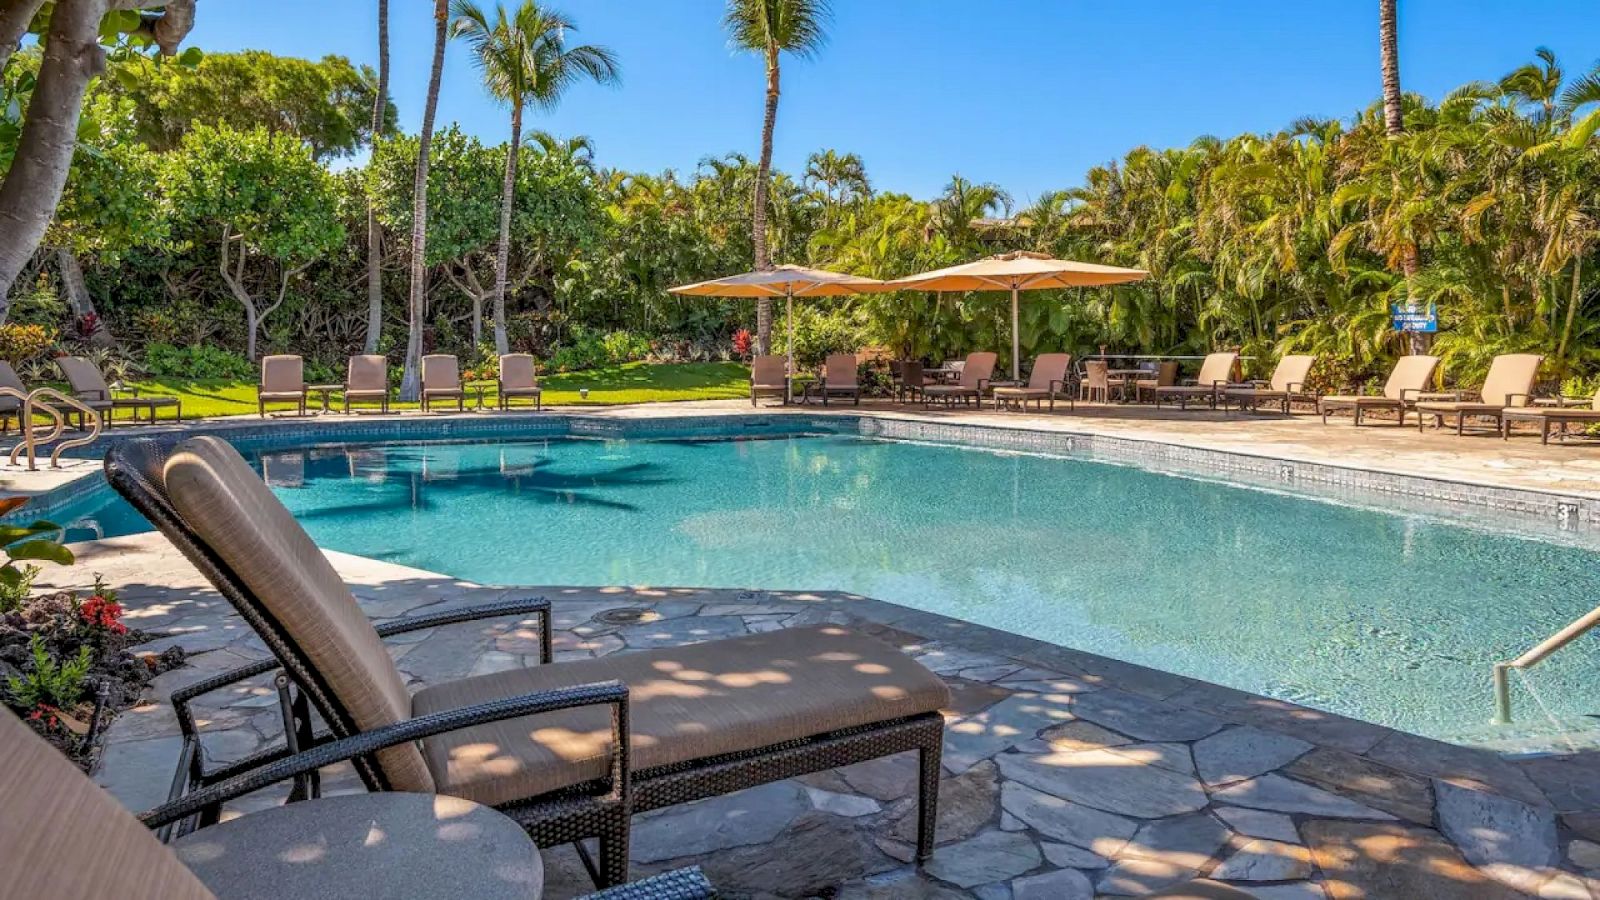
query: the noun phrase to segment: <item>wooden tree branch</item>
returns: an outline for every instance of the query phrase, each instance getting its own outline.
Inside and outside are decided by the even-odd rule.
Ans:
[[[23,38],[28,32],[31,22],[45,0],[3,0],[0,4],[0,69],[4,68],[12,54],[18,49]]]

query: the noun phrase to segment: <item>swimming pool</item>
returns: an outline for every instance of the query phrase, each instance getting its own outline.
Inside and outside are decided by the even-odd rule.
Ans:
[[[1519,653],[1589,608],[1600,595],[1600,555],[1588,549],[1455,524],[1095,462],[831,434],[741,440],[686,438],[614,440],[562,438],[257,451],[252,460],[320,545],[489,584],[634,584],[849,591],[1434,737],[1465,743],[1518,745],[1591,730],[1586,699],[1600,681],[1600,663],[1578,646],[1556,655],[1531,676],[1552,717],[1521,697],[1522,719],[1513,730],[1489,725],[1489,665]],[[114,496],[99,491],[59,512],[75,539],[148,530],[140,518]]]

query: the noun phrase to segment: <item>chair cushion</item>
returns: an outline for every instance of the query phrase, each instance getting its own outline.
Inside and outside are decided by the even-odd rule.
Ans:
[[[1581,407],[1524,407],[1520,408],[1506,408],[1502,414],[1507,418],[1540,419],[1565,419],[1573,421],[1600,421],[1600,410]]]
[[[948,703],[948,689],[938,677],[893,647],[835,625],[803,628],[508,671],[426,688],[413,697],[413,713],[421,715],[548,689],[616,679],[630,687],[631,761],[634,771],[754,749],[843,729],[935,711]],[[595,706],[487,724],[425,739],[422,750],[441,792],[497,806],[605,776],[610,752],[610,707]]]
[[[1402,405],[1401,401],[1384,396],[1370,395],[1331,395],[1320,398],[1320,402],[1325,406],[1397,407]]]
[[[222,900],[331,897],[470,897],[476,900],[529,900],[542,894],[543,872],[539,851],[524,829],[506,815],[460,798],[399,792],[324,797],[256,812],[191,833],[173,843],[174,853]]]
[[[233,572],[299,648],[361,730],[369,730],[409,719],[411,705],[406,686],[371,624],[336,571],[288,511],[231,445],[216,437],[202,436],[183,441],[165,463],[165,482],[172,504],[197,535]],[[377,757],[394,788],[432,792],[432,782],[414,745],[407,744],[378,752]]]
[[[297,401],[303,399],[306,395],[305,391],[285,391],[283,392],[260,392],[258,395],[259,399],[265,401]]]
[[[1040,387],[997,387],[992,390],[993,395],[999,397],[1047,397],[1053,392],[1049,389]]]
[[[1415,408],[1420,412],[1457,413],[1469,414],[1474,413],[1499,413],[1506,408],[1503,405],[1471,401],[1431,401],[1416,404]]]
[[[206,900],[214,896],[125,808],[7,710],[0,710],[0,798],[0,859],[7,859],[0,896],[20,898],[168,898],[172,900]]]
[[[935,395],[951,395],[978,394],[978,388],[961,385],[927,385],[922,388],[924,393]]]

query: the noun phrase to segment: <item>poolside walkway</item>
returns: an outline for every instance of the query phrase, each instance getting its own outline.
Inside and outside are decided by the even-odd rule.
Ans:
[[[958,898],[1042,900],[1139,895],[1199,874],[1233,882],[1264,898],[1491,898],[1525,896],[1600,900],[1600,759],[1591,754],[1510,760],[848,594],[681,589],[489,588],[378,561],[330,552],[370,616],[382,619],[514,596],[546,595],[554,606],[558,661],[822,622],[858,627],[899,646],[939,672],[951,688],[937,853],[921,870],[909,865],[914,759],[905,754],[638,817],[632,851],[635,876],[698,862],[727,897]],[[191,652],[191,665],[157,678],[150,703],[122,714],[111,727],[99,781],[134,810],[162,800],[180,744],[166,696],[175,688],[263,655],[261,644],[192,568],[157,534],[78,544],[80,565],[46,573],[82,588],[97,571],[122,590],[131,626],[168,635],[146,645],[154,651],[176,642]],[[391,643],[396,662],[414,686],[537,663],[537,639],[521,622],[442,627]],[[210,760],[236,758],[278,738],[276,696],[260,682],[228,693],[203,723]],[[545,853],[555,899],[582,893],[587,884],[569,847]],[[596,615],[623,606],[644,612],[638,624],[610,625]],[[359,789],[346,769],[325,776],[329,790]],[[235,806],[240,811],[280,802],[277,792],[262,792]]]

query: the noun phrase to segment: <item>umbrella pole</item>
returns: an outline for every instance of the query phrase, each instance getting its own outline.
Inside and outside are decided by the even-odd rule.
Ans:
[[[793,321],[793,290],[791,286],[786,288],[786,323],[787,329],[786,352],[786,403],[792,404],[793,400],[792,393],[794,374],[793,340],[794,336]]]
[[[1018,288],[1013,284],[1011,295],[1012,302],[1011,311],[1011,327],[1013,340],[1012,371],[1012,380],[1020,381],[1020,345]]]

